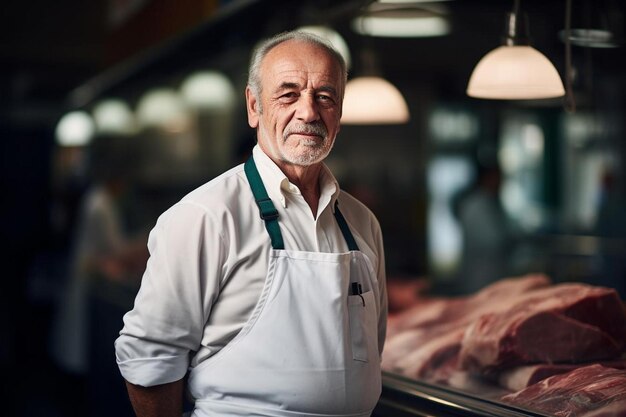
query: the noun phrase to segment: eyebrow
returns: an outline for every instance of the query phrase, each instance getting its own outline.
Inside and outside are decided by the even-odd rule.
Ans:
[[[302,86],[298,83],[292,82],[284,82],[274,91],[277,93],[285,90],[296,89],[302,88],[300,87]],[[321,91],[330,93],[334,95],[337,95],[337,90],[333,87],[329,85],[324,85],[314,90],[317,92]]]
[[[316,91],[319,91],[328,92],[334,95],[337,95],[337,91],[334,87],[327,85],[322,86]]]
[[[297,83],[293,82],[282,82],[279,87],[274,91],[279,92],[286,90],[295,89],[299,89],[300,87],[301,86]]]

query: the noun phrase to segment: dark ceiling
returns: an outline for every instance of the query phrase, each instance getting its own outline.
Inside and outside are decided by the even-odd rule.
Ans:
[[[287,1],[283,0],[231,1],[216,15],[193,27],[187,27],[117,62],[111,59],[107,49],[106,0],[58,0],[54,2],[35,0],[28,2],[5,2],[0,23],[3,41],[0,45],[0,92],[3,98],[1,110],[5,120],[51,122],[65,106],[87,104],[102,94],[123,90],[132,84],[151,77],[167,76],[183,66],[191,68],[210,53],[238,43],[252,42],[275,28],[279,30],[303,23],[325,22],[333,25],[344,35],[351,46],[371,48],[376,52],[380,68],[391,79],[407,79],[418,76],[427,79],[437,79],[452,90],[462,92],[473,66],[484,53],[498,45],[504,26],[504,14],[512,8],[513,0],[455,0],[439,3],[447,8],[452,25],[452,33],[446,37],[422,39],[365,39],[351,31],[348,20],[368,1],[359,0]],[[558,39],[558,32],[564,27],[566,0],[523,0],[520,5],[528,14],[533,45],[551,58],[562,74],[564,66],[564,44]],[[573,54],[574,61],[592,58],[594,67],[610,75],[621,75],[625,61],[623,48],[606,50],[575,47]],[[575,24],[590,6],[607,9],[623,34],[624,4],[617,0],[572,0],[572,19]]]

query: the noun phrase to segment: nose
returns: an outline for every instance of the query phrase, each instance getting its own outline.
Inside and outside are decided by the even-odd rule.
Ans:
[[[303,94],[298,101],[295,115],[297,119],[303,122],[308,123],[318,120],[320,118],[317,104],[312,94]]]

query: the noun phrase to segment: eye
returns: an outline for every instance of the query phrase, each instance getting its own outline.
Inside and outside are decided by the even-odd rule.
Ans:
[[[332,104],[335,102],[334,100],[331,96],[323,94],[318,94],[317,97],[317,101],[324,104]]]
[[[298,98],[298,94],[295,92],[289,92],[282,94],[279,98],[281,101],[286,102],[290,102],[294,101]]]

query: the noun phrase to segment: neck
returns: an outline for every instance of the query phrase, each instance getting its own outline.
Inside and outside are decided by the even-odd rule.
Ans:
[[[309,166],[303,166],[287,163],[283,161],[275,161],[279,167],[287,177],[289,181],[298,187],[303,197],[311,209],[313,216],[316,217],[320,195],[320,191],[319,178],[322,166],[321,163],[314,164]]]
[[[322,162],[320,162],[305,166],[291,163],[283,160],[278,157],[274,156],[274,152],[269,152],[259,143],[263,151],[280,169],[285,175],[290,182],[298,187],[303,197],[309,206],[315,219],[317,216],[318,205],[321,192],[319,182],[319,178],[322,168]]]

